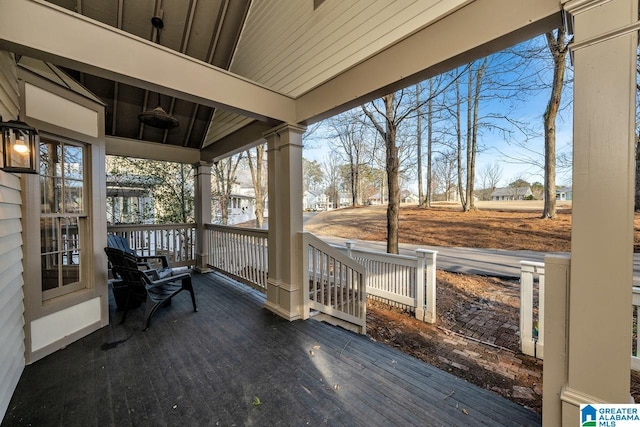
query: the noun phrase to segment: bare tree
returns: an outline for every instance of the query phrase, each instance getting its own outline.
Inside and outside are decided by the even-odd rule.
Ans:
[[[492,192],[496,189],[498,184],[502,178],[503,170],[499,164],[494,162],[488,164],[480,171],[480,175],[479,177],[483,192],[482,195],[482,200],[489,200]]]
[[[333,155],[330,155],[325,157],[321,164],[323,172],[323,176],[325,181],[325,193],[328,197],[330,203],[333,203],[333,207],[336,208],[340,207],[339,202],[340,172],[340,167],[337,156]]]
[[[387,252],[397,254],[398,252],[398,230],[400,201],[399,176],[400,164],[398,152],[398,146],[396,145],[397,129],[399,125],[407,116],[406,115],[398,115],[398,110],[403,97],[402,90],[397,98],[393,93],[385,96],[381,99],[385,110],[380,110],[376,103],[371,103],[372,111],[366,106],[362,106],[362,109],[384,141],[386,150],[386,167],[388,194],[387,217]],[[384,124],[379,121],[380,116],[384,120]],[[375,111],[378,113],[376,117]]]
[[[457,154],[454,150],[440,154],[435,160],[433,167],[433,179],[435,184],[434,186],[436,193],[443,193],[445,201],[451,201],[457,192]]]
[[[367,146],[369,142],[366,135],[366,128],[358,115],[352,110],[335,117],[329,120],[329,125],[334,131],[331,143],[337,153],[345,160],[349,167],[350,179],[349,179],[353,207],[362,203],[359,196],[360,177],[359,177],[361,166],[370,160],[369,155],[370,151]]]
[[[215,190],[214,195],[217,200],[221,214],[221,223],[226,226],[228,219],[228,210],[232,192],[236,179],[236,172],[239,163],[243,156],[241,152],[240,154],[229,157],[226,158],[214,163],[213,169],[215,181]]]
[[[556,218],[556,120],[560,106],[565,78],[566,62],[566,56],[568,52],[568,44],[566,40],[565,29],[563,25],[554,32],[545,33],[548,48],[553,58],[553,80],[550,97],[544,115],[545,156],[545,170],[544,185],[545,189],[544,200],[544,206],[542,218]]]
[[[637,56],[636,90],[636,172],[635,195],[635,211],[640,211],[640,46]]]
[[[256,228],[262,228],[264,220],[264,210],[268,187],[266,182],[265,157],[265,144],[262,144],[255,147],[255,156],[253,149],[247,150],[246,155],[251,175],[255,198]]]
[[[423,172],[422,165],[423,167],[422,152],[422,108],[420,100],[420,94],[422,89],[420,84],[416,84],[416,111],[417,115],[416,126],[416,140],[417,162],[418,186],[418,205],[426,207],[430,206],[429,194],[426,199],[424,198],[423,183]],[[429,110],[427,114],[428,119],[432,116]],[[430,165],[428,162],[428,169],[430,173]]]

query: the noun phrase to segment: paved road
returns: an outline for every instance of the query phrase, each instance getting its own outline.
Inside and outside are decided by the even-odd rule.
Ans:
[[[547,253],[523,250],[515,251],[488,249],[440,247],[400,244],[400,254],[415,255],[415,250],[419,248],[438,251],[437,260],[437,268],[447,271],[462,273],[514,278],[520,277],[520,267],[519,262],[523,260],[539,262],[544,262],[544,256],[548,254],[568,254],[564,252]],[[353,239],[347,239],[334,237],[322,236],[323,240],[329,243],[343,246],[347,240],[354,241],[357,248],[381,252],[386,252],[386,243]],[[634,286],[640,286],[640,254],[635,254],[634,259]]]

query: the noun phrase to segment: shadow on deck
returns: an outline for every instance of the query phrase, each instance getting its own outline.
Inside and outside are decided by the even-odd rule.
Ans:
[[[330,425],[361,426],[390,425],[540,425],[540,419],[536,413],[368,338],[314,320],[287,322],[263,308],[264,296],[217,274],[193,275],[199,312],[193,314],[188,292],[175,296],[172,307],[160,309],[154,317],[149,331],[142,331],[142,309],[131,311],[124,325],[118,325],[121,314],[111,305],[111,324],[58,352],[26,367],[1,426],[28,425],[82,426],[127,425]]]

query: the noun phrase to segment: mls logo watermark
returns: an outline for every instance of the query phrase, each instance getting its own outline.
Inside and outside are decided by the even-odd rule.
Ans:
[[[613,427],[640,426],[640,405],[632,404],[584,404],[580,406],[580,425],[583,427]]]

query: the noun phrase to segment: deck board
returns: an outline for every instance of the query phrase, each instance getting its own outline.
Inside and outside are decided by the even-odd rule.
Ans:
[[[373,340],[315,320],[288,322],[263,309],[264,297],[257,292],[217,274],[195,275],[193,280],[199,311],[193,314],[188,293],[176,296],[171,307],[159,309],[148,331],[142,331],[142,309],[131,311],[123,325],[119,324],[121,314],[112,305],[110,325],[25,368],[2,425],[100,426],[181,425],[261,425],[280,426],[316,425],[348,426],[433,425],[541,425],[536,413]],[[253,405],[254,396],[260,399],[260,405]]]

